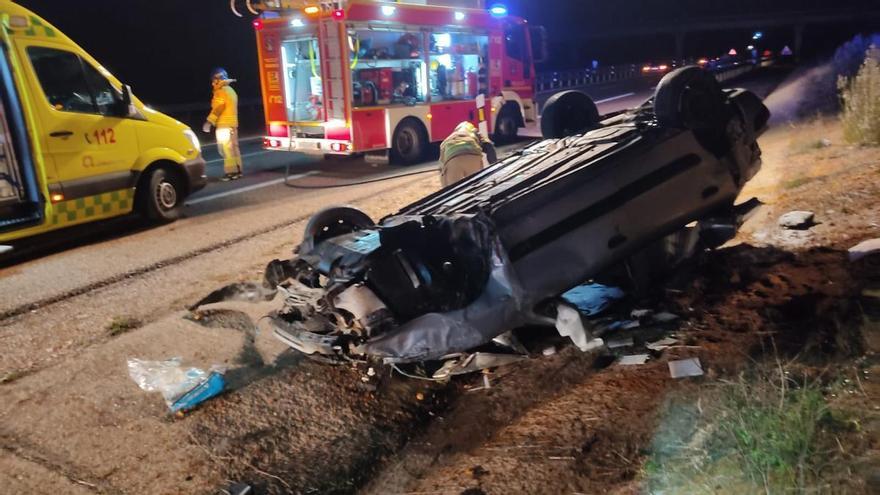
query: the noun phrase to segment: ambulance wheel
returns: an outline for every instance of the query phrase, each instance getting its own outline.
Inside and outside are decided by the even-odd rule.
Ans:
[[[428,137],[423,125],[417,120],[413,118],[409,118],[402,121],[398,126],[393,135],[391,151],[393,162],[404,165],[411,165],[419,162],[423,159],[428,142]]]
[[[598,126],[600,121],[600,115],[597,107],[591,98],[585,93],[574,90],[569,90],[558,93],[550,97],[546,103],[542,112],[541,125],[542,136],[546,139],[557,139],[584,133]]]
[[[493,137],[495,142],[502,144],[507,144],[516,140],[518,134],[519,122],[517,115],[519,108],[517,104],[511,102],[503,106],[496,121],[494,133]]]
[[[184,188],[181,180],[177,175],[164,168],[156,168],[150,174],[147,181],[143,182],[141,186],[146,186],[145,190],[139,191],[141,202],[141,213],[152,221],[169,222],[176,220],[180,217],[182,203],[184,199]]]
[[[300,249],[300,253],[307,253],[313,250],[315,246],[329,239],[375,226],[375,222],[364,212],[354,207],[331,207],[318,212],[311,218],[306,226],[303,241]]]

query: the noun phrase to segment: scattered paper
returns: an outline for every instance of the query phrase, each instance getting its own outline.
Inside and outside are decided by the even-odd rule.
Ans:
[[[668,365],[672,378],[680,378],[702,376],[704,373],[699,358],[692,358],[688,359],[668,362]]]
[[[646,363],[649,358],[649,354],[640,354],[636,355],[632,355],[622,356],[619,361],[619,365],[625,366],[642,365]]]

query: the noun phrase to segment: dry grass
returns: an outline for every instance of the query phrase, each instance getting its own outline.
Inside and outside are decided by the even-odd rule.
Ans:
[[[880,61],[873,56],[868,56],[857,75],[853,79],[841,78],[838,83],[843,105],[841,117],[845,139],[850,143],[862,145],[880,145]]]
[[[649,493],[730,493],[830,493],[842,486],[832,481],[838,476],[828,472],[833,449],[835,433],[850,428],[849,423],[829,407],[820,384],[810,382],[803,378],[796,380],[780,365],[731,381],[723,381],[700,391],[698,398],[674,399],[668,404],[661,427],[654,441],[651,456],[644,469],[644,475]]]

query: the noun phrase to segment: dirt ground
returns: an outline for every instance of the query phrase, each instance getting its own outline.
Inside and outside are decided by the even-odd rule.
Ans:
[[[623,331],[605,337],[633,337],[634,347],[585,354],[556,338],[554,355],[541,354],[486,375],[492,387],[483,389],[483,376],[468,376],[441,384],[403,378],[384,368],[365,381],[365,367],[328,366],[297,357],[273,339],[259,320],[273,305],[226,304],[196,323],[175,309],[228,282],[255,278],[265,261],[289,253],[291,239],[301,237],[302,221],[231,249],[251,253],[247,262],[234,262],[223,249],[113,289],[139,295],[173,283],[175,289],[153,299],[130,297],[125,312],[140,323],[115,335],[82,321],[23,314],[0,332],[6,346],[44,346],[48,351],[23,361],[17,357],[1,359],[0,408],[0,480],[10,493],[221,493],[230,482],[250,483],[257,493],[484,494],[553,493],[645,493],[644,467],[656,438],[663,433],[667,399],[732,376],[773,354],[814,374],[857,377],[860,386],[828,391],[828,401],[860,412],[859,429],[839,438],[841,457],[852,466],[849,477],[830,493],[877,493],[880,461],[880,262],[875,256],[851,264],[845,251],[857,242],[880,236],[880,155],[876,149],[846,146],[833,119],[778,126],[762,138],[765,166],[742,196],[758,196],[767,205],[729,246],[702,256],[653,293],[623,301],[610,312],[619,318],[641,307],[674,312],[681,319],[662,326]],[[184,417],[169,417],[159,396],[139,391],[125,373],[125,357],[161,358],[176,355],[200,365],[226,364],[231,390]],[[377,218],[438,187],[433,177],[404,182],[355,203]],[[679,342],[638,367],[616,364],[618,355],[644,352],[644,343],[672,334]],[[783,231],[776,218],[791,210],[815,211],[818,224],[805,231]],[[705,377],[673,381],[667,361],[699,357]],[[107,302],[102,297],[78,296],[64,303],[85,314]],[[78,336],[59,343],[51,340],[54,327],[74,325]],[[25,338],[13,329],[33,329]]]
[[[676,335],[680,344],[657,354],[644,366],[626,367],[613,364],[614,353],[584,354],[567,345],[552,357],[541,356],[494,372],[488,391],[479,377],[468,377],[443,386],[383,375],[376,388],[362,384],[363,371],[309,364],[282,372],[210,404],[190,417],[194,439],[208,451],[229,479],[244,480],[270,493],[417,493],[421,494],[596,493],[638,493],[644,491],[643,466],[661,422],[660,415],[668,395],[736,374],[771,353],[814,369],[849,368],[879,372],[877,328],[864,323],[862,309],[880,306],[880,300],[863,295],[880,286],[880,263],[875,259],[850,264],[845,250],[861,240],[880,236],[880,160],[875,149],[861,149],[842,144],[836,123],[827,120],[779,128],[764,137],[765,168],[743,197],[757,196],[768,204],[730,247],[706,254],[661,291],[641,301],[626,301],[623,307],[663,308],[683,317],[678,323],[664,328],[620,334],[634,336],[636,348],[662,333]],[[795,209],[816,211],[818,225],[792,238],[775,223],[779,215]],[[702,379],[679,381],[670,379],[667,361],[698,356],[707,375]],[[880,442],[876,413],[865,421],[864,436],[851,440],[867,457],[861,464],[870,467]],[[875,411],[880,387],[866,379],[860,396],[866,412]],[[854,476],[843,492],[867,492],[873,471],[869,467]]]

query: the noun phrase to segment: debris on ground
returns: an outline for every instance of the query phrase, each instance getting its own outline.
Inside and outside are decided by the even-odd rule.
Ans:
[[[658,341],[653,342],[646,344],[646,348],[650,350],[656,351],[660,352],[674,345],[678,342],[677,339],[670,337],[666,337]]]
[[[815,225],[815,213],[808,211],[791,211],[781,216],[778,221],[779,226],[785,229],[792,230],[806,230]]]
[[[609,349],[613,349],[627,347],[631,347],[634,345],[634,341],[632,337],[626,338],[620,338],[608,340],[606,343],[606,347]]]
[[[578,286],[562,294],[561,298],[572,304],[583,314],[587,316],[595,316],[605,311],[612,303],[621,299],[626,295],[620,288],[607,286],[600,284],[592,283]]]
[[[224,370],[220,367],[216,366],[207,371],[194,367],[186,368],[181,365],[182,360],[178,357],[163,361],[150,361],[131,358],[127,364],[130,376],[140,388],[148,392],[160,392],[172,413],[182,412],[192,410],[202,403],[222,393],[225,388]]]
[[[442,367],[434,373],[433,378],[439,380],[446,379],[453,376],[471,373],[498,367],[505,366],[524,359],[527,356],[508,354],[497,354],[478,352],[476,353],[463,355],[457,359],[446,361]]]
[[[625,366],[642,365],[646,363],[650,357],[649,354],[638,354],[634,355],[626,355],[621,357],[619,361],[619,365]]]
[[[556,328],[561,336],[570,338],[575,345],[583,352],[587,352],[601,347],[604,343],[602,339],[594,338],[585,327],[580,314],[577,310],[565,304],[558,304],[557,311]]]
[[[702,366],[699,358],[692,358],[681,360],[669,361],[668,365],[671,377],[676,379],[680,378],[701,376],[704,374]]]
[[[854,262],[868,256],[880,253],[880,238],[876,238],[874,239],[866,240],[854,246],[848,250],[849,260]]]

